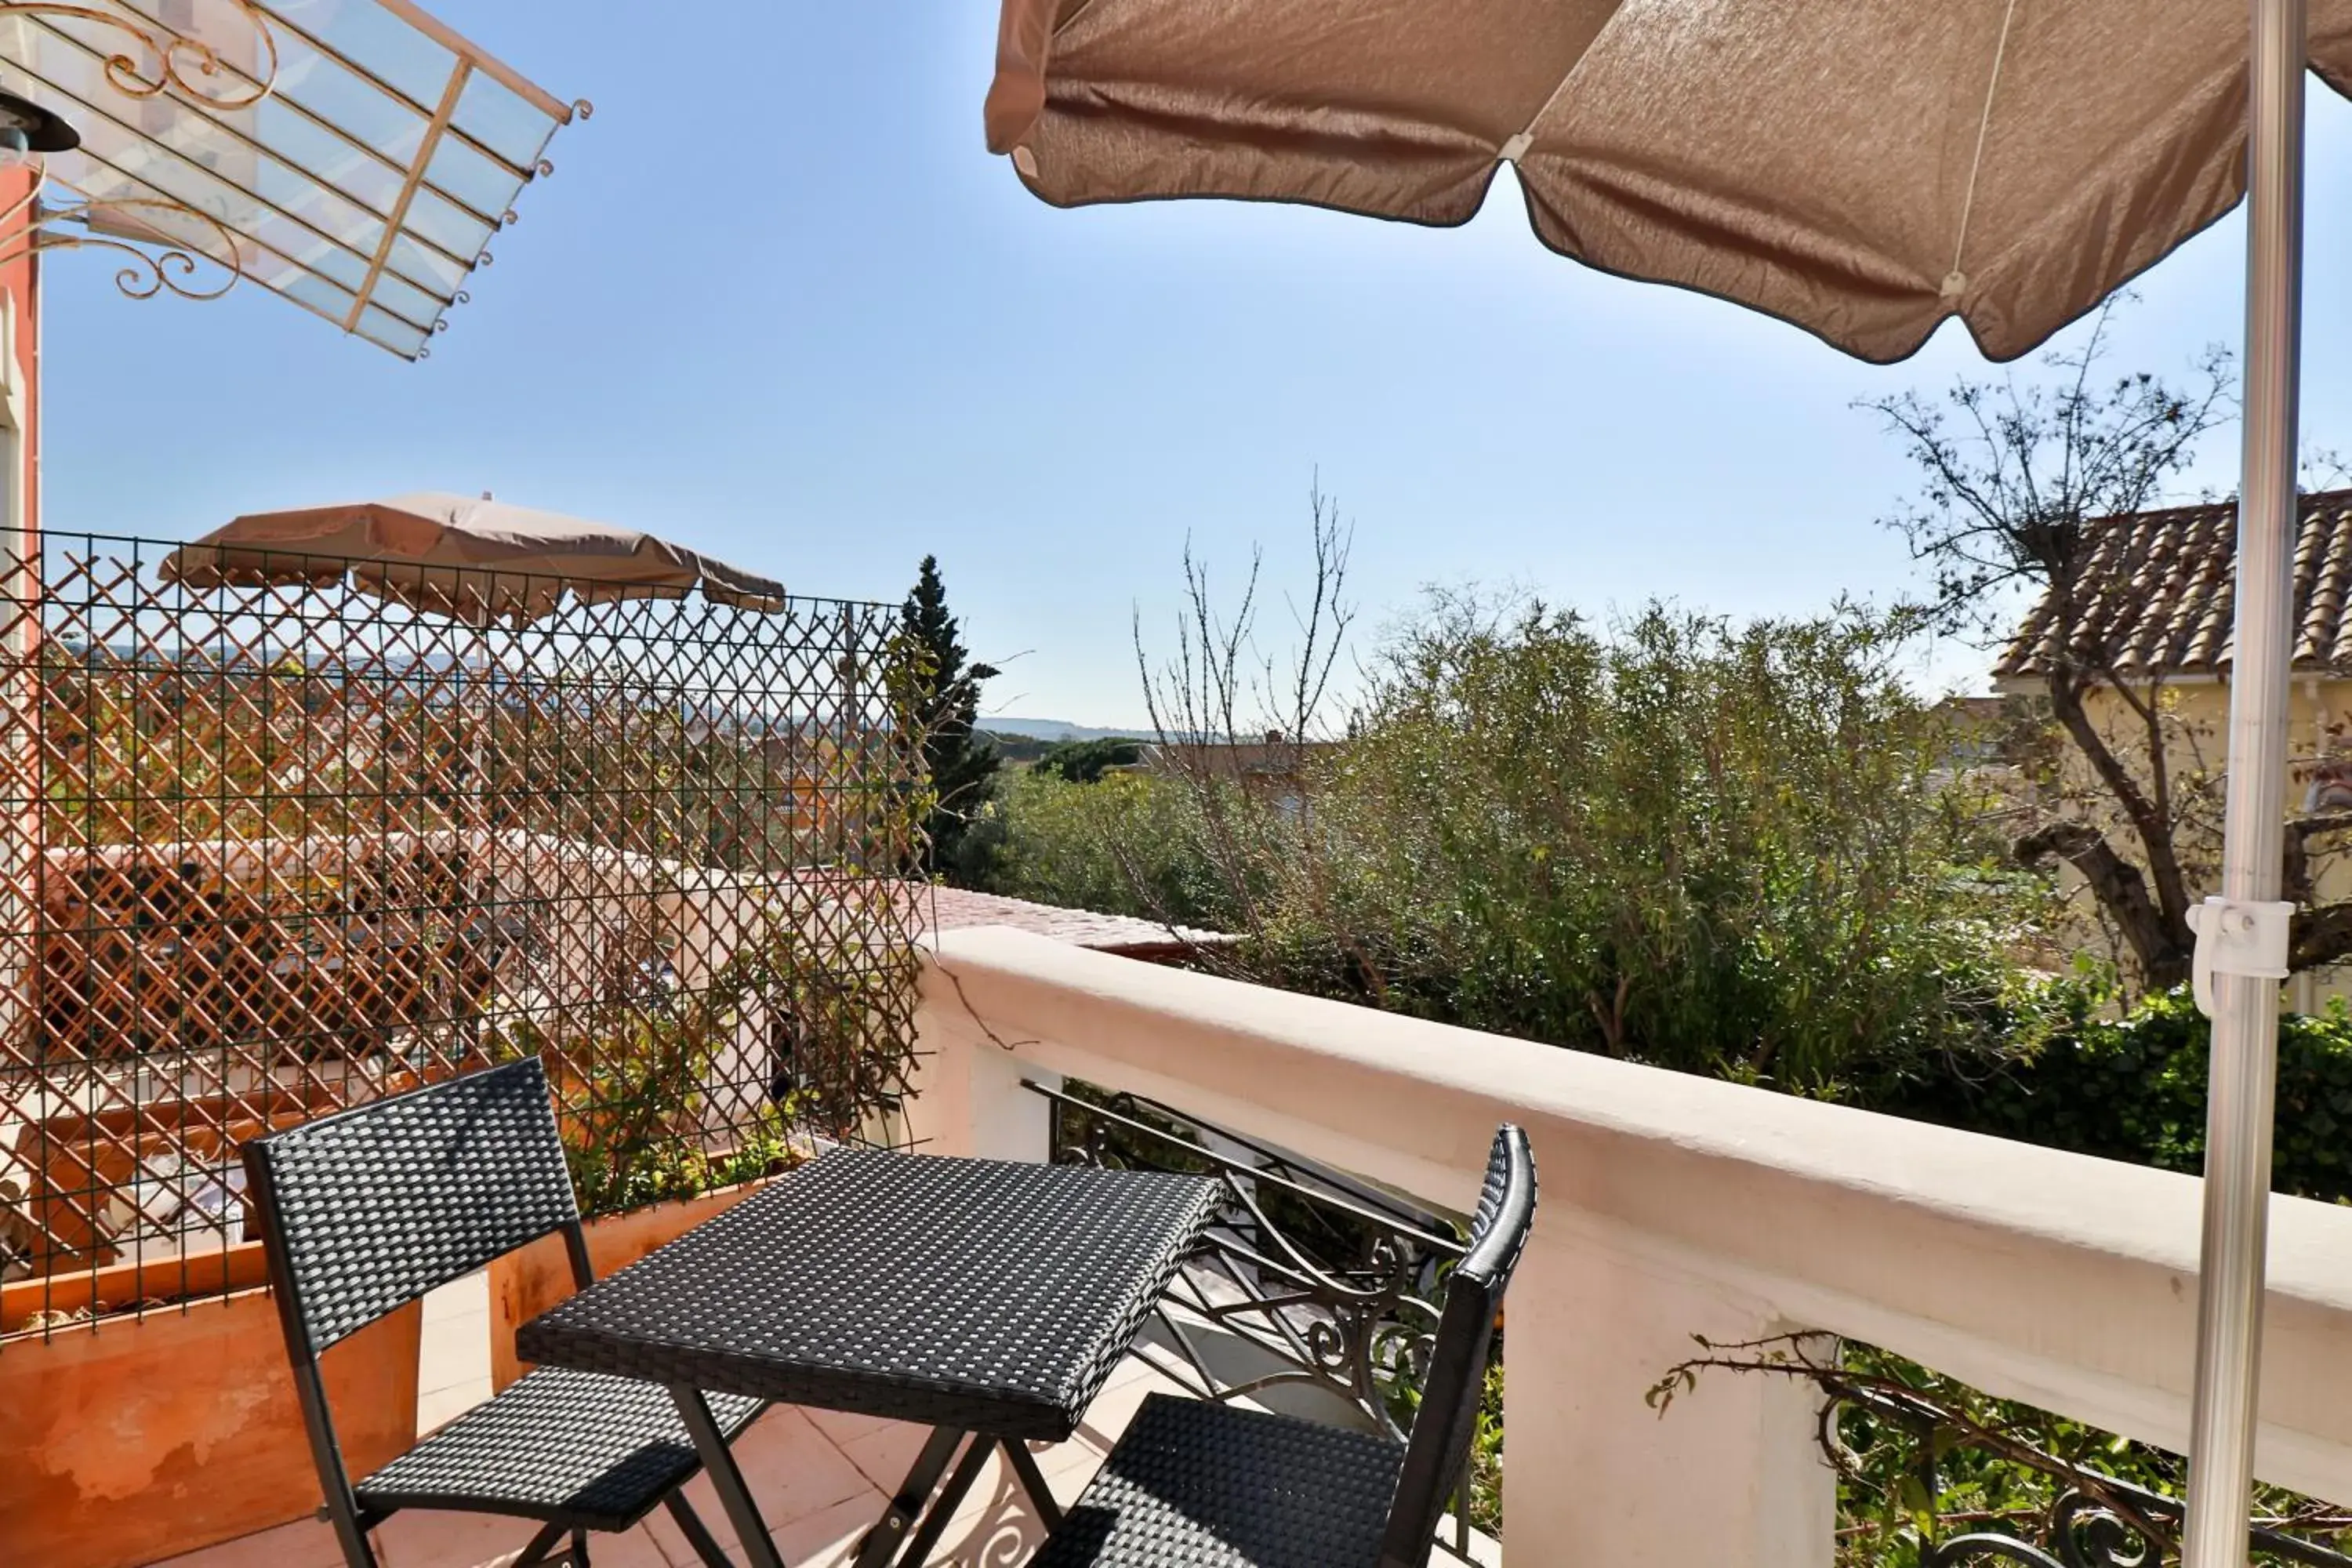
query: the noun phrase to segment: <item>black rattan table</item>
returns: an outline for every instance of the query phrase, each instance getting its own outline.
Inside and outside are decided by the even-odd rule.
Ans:
[[[829,1152],[520,1329],[516,1349],[523,1360],[641,1378],[670,1388],[753,1568],[783,1568],[704,1397],[707,1392],[825,1407],[929,1425],[935,1429],[886,1513],[860,1547],[859,1568],[877,1568],[898,1555],[919,1564],[994,1448],[1001,1447],[1050,1529],[1059,1515],[1025,1442],[1068,1438],[1210,1219],[1223,1189],[1214,1180],[1186,1175],[841,1150]]]

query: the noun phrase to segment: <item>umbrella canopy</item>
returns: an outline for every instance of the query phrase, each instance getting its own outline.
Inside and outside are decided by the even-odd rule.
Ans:
[[[1034,193],[1059,205],[1190,195],[1293,201],[1429,224],[1460,224],[1478,208],[1500,163],[1514,163],[1538,234],[1553,248],[1600,268],[1704,290],[1789,320],[1864,360],[1901,359],[1955,315],[1995,359],[2025,353],[2249,194],[2244,426],[2222,889],[2197,911],[2196,994],[2213,1019],[2189,1499],[2182,1557],[2187,1568],[2243,1568],[2260,1360],[2278,998],[2294,907],[2280,900],[2300,333],[2305,71],[2352,95],[2352,0],[2110,0],[2095,5],[1894,5],[1880,0],[1002,0],[998,68],[985,110],[989,139]]]
[[[714,602],[767,612],[782,606],[782,585],[637,530],[453,494],[425,492],[384,500],[247,515],[170,553],[160,567],[163,577],[202,590],[226,584],[330,584],[349,577],[357,586],[397,602],[478,624],[528,621],[553,610],[567,592],[590,602],[633,597],[680,597],[696,587]]]
[[[1514,163],[1536,233],[1553,249],[1602,269],[1696,289],[1786,319],[1873,363],[1902,359],[1955,314],[1993,359],[2020,356],[2235,205],[2244,188],[2248,32],[2242,6],[2203,0],[2120,0],[2098,5],[1889,5],[1884,0],[1761,0],[1738,5],[1644,4],[1625,0],[1261,0],[1245,5],[1137,0],[1004,0],[986,134],[1034,193],[1057,205],[1193,195],[1298,202],[1431,225],[1464,224],[1480,206],[1501,163]],[[2336,89],[2352,94],[2352,0],[2312,0],[2310,61]]]

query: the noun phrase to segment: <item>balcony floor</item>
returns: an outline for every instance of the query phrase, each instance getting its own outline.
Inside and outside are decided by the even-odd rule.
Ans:
[[[840,1568],[853,1560],[858,1537],[878,1518],[928,1433],[925,1427],[822,1410],[781,1405],[766,1413],[737,1443],[736,1454],[779,1549],[792,1568]],[[419,1430],[442,1425],[490,1394],[488,1295],[478,1274],[431,1293],[425,1302],[420,1349]],[[486,1516],[418,1511],[395,1515],[373,1534],[380,1568],[504,1568],[534,1531],[530,1522]],[[1039,1468],[1065,1507],[1084,1489],[1149,1394],[1188,1392],[1139,1354],[1130,1354],[1115,1372],[1071,1441],[1037,1450]],[[1038,1522],[1000,1455],[993,1455],[929,1561],[934,1563],[1020,1563],[1043,1537]],[[329,1526],[307,1520],[164,1560],[148,1568],[344,1568]],[[702,1568],[666,1512],[657,1511],[631,1533],[591,1539],[595,1568]],[[1270,1370],[1221,1332],[1195,1320],[1189,1329],[1224,1377]],[[1292,1388],[1242,1403],[1322,1420],[1347,1419],[1348,1409],[1323,1394]],[[732,1553],[737,1535],[705,1478],[688,1486],[688,1497],[716,1539]],[[1473,1536],[1471,1561],[1481,1568],[1500,1568],[1500,1545],[1486,1536]],[[1157,1326],[1146,1329],[1141,1348],[1174,1365],[1179,1354]],[[1459,1562],[1444,1550],[1436,1562]]]
[[[780,1550],[793,1568],[832,1568],[850,1562],[859,1535],[877,1520],[926,1435],[924,1427],[826,1411],[777,1406],[739,1440],[736,1452]],[[478,1276],[434,1293],[425,1305],[420,1379],[420,1426],[429,1430],[488,1395],[488,1296]],[[533,1532],[529,1521],[421,1511],[395,1515],[374,1534],[382,1568],[488,1568],[509,1562]],[[933,1562],[1018,1562],[1041,1536],[1036,1521],[999,1456],[993,1457],[943,1539]],[[1082,1489],[1145,1397],[1155,1390],[1183,1391],[1173,1382],[1131,1355],[1114,1374],[1073,1441],[1038,1451],[1040,1468],[1065,1505]],[[166,1560],[155,1568],[341,1568],[342,1559],[326,1524],[304,1521]],[[631,1533],[591,1540],[596,1568],[699,1568],[667,1514],[658,1511]],[[717,1539],[732,1551],[736,1533],[705,1479],[688,1485],[688,1497]]]

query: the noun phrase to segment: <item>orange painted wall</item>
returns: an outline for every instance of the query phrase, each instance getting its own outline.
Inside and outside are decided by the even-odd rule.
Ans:
[[[41,440],[39,356],[40,299],[39,259],[30,249],[0,266],[0,285],[14,313],[20,386],[26,388],[26,429],[21,446],[27,469],[25,483],[26,523],[37,527],[40,519],[39,454]],[[30,170],[0,171],[0,210],[5,210],[26,195],[35,176]],[[9,236],[0,235],[0,247],[8,247]]]
[[[322,1501],[272,1300],[257,1290],[146,1316],[71,1325],[0,1351],[0,1564],[12,1568],[131,1568],[308,1516]],[[413,1302],[335,1346],[321,1359],[329,1398],[351,1473],[362,1476],[414,1444],[415,1434],[422,1304]]]

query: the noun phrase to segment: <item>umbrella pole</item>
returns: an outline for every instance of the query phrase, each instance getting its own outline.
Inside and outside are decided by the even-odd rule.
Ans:
[[[2227,947],[2214,928],[2238,907],[2273,904],[2280,896],[2293,587],[2300,329],[2305,0],[2252,0],[2249,110],[2247,322],[2243,367],[2243,470],[2240,495],[2235,655],[2232,673],[2221,910],[2208,904],[2200,931],[2200,962],[2210,975],[2212,1029],[2189,1508],[2183,1544],[2183,1568],[2245,1568],[2259,1378],[2278,1011],[2278,980],[2207,964],[2206,951]]]

